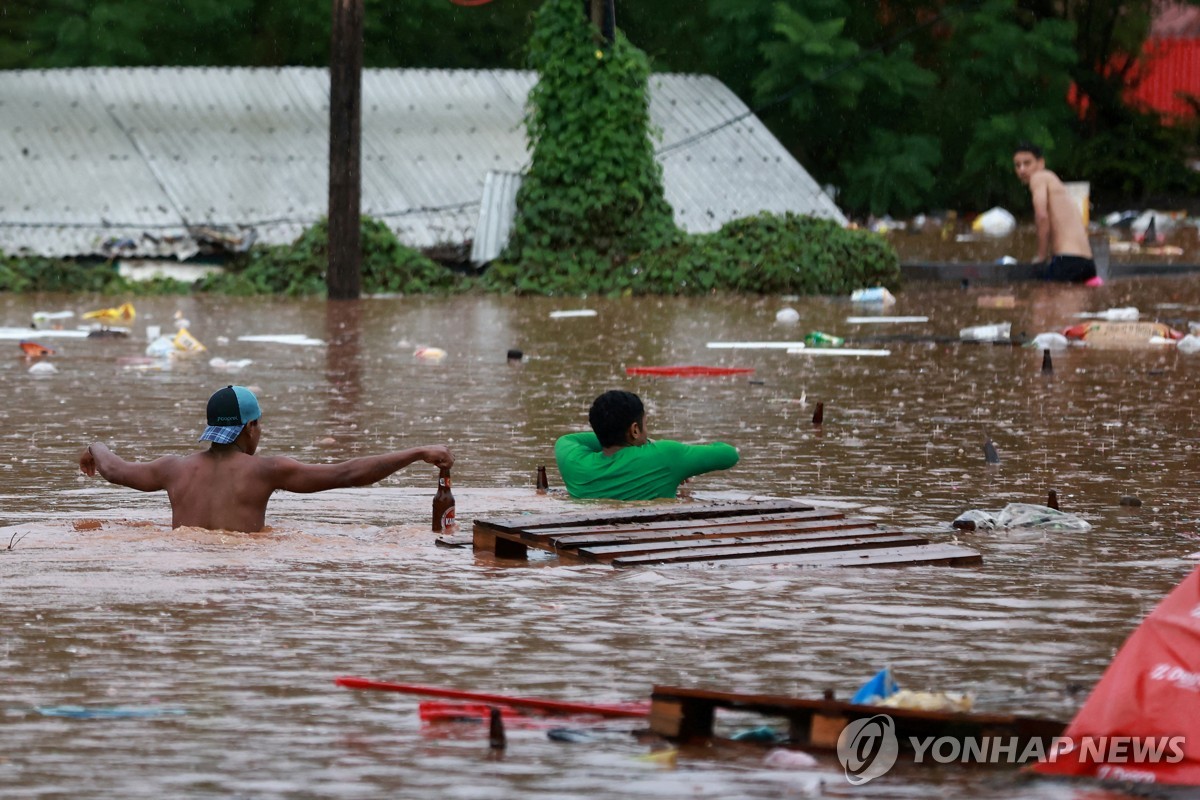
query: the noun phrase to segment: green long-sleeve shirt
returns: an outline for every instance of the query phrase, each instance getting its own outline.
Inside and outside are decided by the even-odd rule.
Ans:
[[[649,442],[643,445],[623,447],[611,455],[605,455],[598,439],[591,431],[560,436],[555,445],[555,455],[558,469],[571,496],[579,498],[603,498],[623,500],[643,500],[675,497],[679,485],[687,478],[710,471],[730,468],[738,462],[739,454],[733,446],[723,443],[690,445],[668,440]]]

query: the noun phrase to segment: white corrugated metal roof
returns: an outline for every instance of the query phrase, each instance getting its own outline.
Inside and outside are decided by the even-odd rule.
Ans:
[[[198,228],[220,228],[229,238],[274,243],[289,242],[326,212],[329,79],[327,69],[143,68],[0,72],[0,241],[0,251],[53,255],[192,256],[204,238]],[[520,173],[528,164],[523,118],[525,99],[537,76],[528,71],[365,70],[363,82],[362,212],[383,219],[405,243],[421,249],[473,240],[488,173]],[[680,225],[693,233],[714,230],[731,219],[760,211],[791,211],[846,220],[805,171],[727,88],[710,77],[663,74],[651,78],[651,118],[663,133],[659,144],[666,194]]]

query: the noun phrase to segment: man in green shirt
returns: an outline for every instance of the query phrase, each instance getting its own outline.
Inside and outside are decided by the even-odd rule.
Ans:
[[[563,435],[554,445],[557,466],[570,495],[577,498],[602,498],[622,500],[643,500],[675,497],[679,485],[690,477],[711,471],[732,468],[740,458],[735,448],[725,443],[690,445],[668,440],[650,442],[647,436],[643,403],[635,393],[613,390],[600,395],[590,407],[589,420],[593,431]]]

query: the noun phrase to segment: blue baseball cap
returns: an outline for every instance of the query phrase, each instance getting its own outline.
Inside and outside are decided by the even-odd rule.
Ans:
[[[216,444],[228,444],[234,442],[246,424],[260,418],[261,412],[256,396],[246,387],[230,385],[217,391],[209,398],[207,406],[207,427],[198,441],[210,441]]]

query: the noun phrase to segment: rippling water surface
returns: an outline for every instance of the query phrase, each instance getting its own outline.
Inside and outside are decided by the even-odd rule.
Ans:
[[[1021,285],[1013,310],[979,307],[980,296],[1004,290],[913,285],[888,315],[929,315],[928,324],[849,324],[846,317],[869,313],[836,299],[375,299],[352,303],[201,298],[143,300],[129,340],[51,340],[57,374],[35,378],[13,342],[0,367],[0,732],[0,797],[123,797],[763,798],[829,796],[1102,798],[1104,791],[1023,780],[1010,769],[900,769],[856,792],[828,754],[806,772],[768,770],[756,749],[683,750],[673,770],[643,758],[651,749],[614,722],[595,744],[550,742],[543,725],[512,725],[503,758],[490,756],[484,727],[421,724],[415,697],[346,691],[331,684],[343,674],[480,691],[584,701],[646,699],[655,683],[815,697],[828,687],[845,696],[886,663],[907,688],[973,692],[977,709],[1070,718],[1132,628],[1193,566],[1199,543],[1196,434],[1199,358],[1167,350],[1057,352],[1048,376],[1038,350],[947,342],[965,325],[1007,321],[1031,334],[1068,325],[1078,312],[1130,305],[1184,329],[1200,316],[1200,279],[1115,282],[1099,290]],[[647,400],[651,436],[731,442],[743,453],[736,469],[695,479],[695,492],[710,497],[788,496],[828,503],[943,542],[955,538],[949,523],[963,510],[1045,500],[1048,490],[1095,527],[1086,534],[1016,532],[956,535],[984,555],[983,567],[840,570],[735,567],[681,570],[563,566],[548,558],[513,567],[434,546],[427,526],[436,473],[420,463],[371,488],[274,498],[262,535],[170,529],[166,496],[133,492],[80,476],[74,462],[81,446],[102,439],[123,457],[145,459],[194,449],[208,394],[230,381],[254,386],[264,407],[262,452],[322,462],[431,442],[452,446],[459,519],[579,508],[560,493],[537,497],[532,488],[536,466],[546,463],[557,486],[551,446],[557,434],[586,427],[586,405],[605,388],[631,388]],[[709,349],[709,341],[796,340],[812,329],[827,331],[892,355],[857,359]],[[146,322],[169,328],[178,310],[210,352],[163,368],[140,363]],[[89,310],[112,299],[0,296],[0,325],[25,325],[34,310]],[[629,378],[625,366],[666,364],[749,366],[754,375],[717,379]],[[35,709],[67,705],[180,711],[140,720],[42,717]],[[320,346],[238,342],[239,335],[299,333],[324,341]],[[232,375],[209,366],[217,356],[254,362]],[[422,344],[448,351],[439,364],[413,358]],[[551,310],[595,308],[596,317],[550,319]],[[795,327],[774,322],[784,304],[800,311]],[[984,437],[994,440],[1002,463],[984,464]],[[825,403],[824,426],[810,424],[817,401]],[[1142,498],[1140,509],[1118,505],[1125,494]],[[523,363],[506,362],[510,347],[525,351]]]

